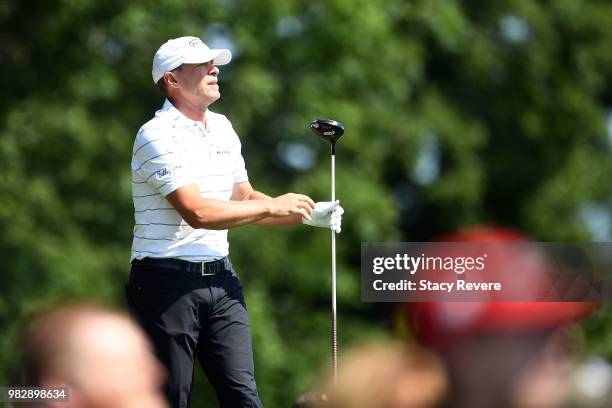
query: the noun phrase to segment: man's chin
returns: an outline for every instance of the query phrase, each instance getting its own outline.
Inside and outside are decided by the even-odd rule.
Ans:
[[[209,99],[211,104],[219,99],[220,99],[221,95],[220,92],[215,93],[217,94],[212,94]]]

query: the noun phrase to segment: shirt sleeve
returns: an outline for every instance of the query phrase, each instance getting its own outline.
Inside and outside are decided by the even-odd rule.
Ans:
[[[190,174],[187,163],[182,159],[183,155],[176,144],[173,139],[160,129],[141,129],[136,138],[132,161],[132,171],[136,173],[150,185],[165,196],[179,188],[195,182],[195,179]]]

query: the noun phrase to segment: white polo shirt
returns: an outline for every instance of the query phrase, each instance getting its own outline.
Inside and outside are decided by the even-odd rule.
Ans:
[[[161,258],[176,258],[192,261],[207,261],[227,256],[229,252],[226,230],[193,229],[182,218],[165,197],[180,187],[196,182],[203,197],[229,201],[234,184],[248,180],[239,139],[228,119],[223,115],[206,111],[207,129],[201,123],[191,120],[185,116],[166,100],[162,108],[156,112],[155,117],[141,127],[136,136],[131,164],[132,174],[132,193],[135,212],[135,221],[131,260],[148,257]]]

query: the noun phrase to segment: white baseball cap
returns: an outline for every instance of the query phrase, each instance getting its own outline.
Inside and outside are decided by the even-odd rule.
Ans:
[[[164,73],[172,70],[185,63],[202,63],[212,61],[216,65],[224,65],[230,62],[231,58],[231,52],[227,49],[211,49],[197,37],[187,36],[169,40],[158,49],[153,59],[152,76],[155,84],[163,77]]]

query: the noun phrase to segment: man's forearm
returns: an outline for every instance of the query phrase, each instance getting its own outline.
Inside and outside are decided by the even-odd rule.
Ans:
[[[234,188],[231,200],[227,201],[202,197],[197,184],[194,183],[181,187],[167,195],[167,199],[182,217],[191,227],[218,230],[228,229],[254,223],[268,217],[277,218],[288,218],[284,221],[281,221],[279,225],[288,225],[296,222],[292,216],[310,218],[310,214],[315,205],[310,198],[302,194],[288,193],[278,197],[272,198],[260,193],[252,194],[253,191],[240,192],[240,188]]]
[[[253,200],[236,202],[234,201],[227,202],[218,200],[208,199],[202,201],[202,206],[192,213],[191,220],[186,220],[193,228],[203,228],[217,230],[229,229],[244,225],[255,223],[269,216],[270,213],[268,209],[267,200]]]
[[[263,193],[256,190],[252,190],[247,198],[247,200],[261,200],[270,199],[273,198]]]
[[[270,227],[285,226],[297,225],[302,223],[302,216],[293,214],[285,217],[266,217],[258,221],[254,222],[255,225],[262,226]],[[254,190],[249,193],[248,200],[253,200],[270,199],[271,197],[259,191]]]
[[[254,222],[255,225],[262,226],[270,227],[285,226],[297,225],[302,223],[302,215],[288,215],[290,216],[276,218],[274,217],[266,217],[258,221]]]

